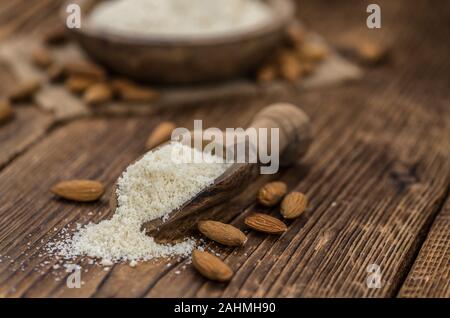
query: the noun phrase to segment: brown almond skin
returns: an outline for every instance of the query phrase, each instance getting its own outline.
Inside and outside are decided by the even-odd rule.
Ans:
[[[279,71],[282,78],[289,81],[293,82],[301,78],[302,74],[302,69],[301,65],[294,51],[284,50],[279,53]]]
[[[170,122],[166,121],[159,124],[152,132],[148,138],[146,145],[147,150],[153,149],[155,147],[167,141],[171,138],[172,131],[176,128],[176,125],[172,122]]]
[[[61,81],[64,77],[64,69],[61,65],[57,64],[54,64],[47,69],[47,73],[48,79],[52,82],[56,82]]]
[[[194,250],[192,256],[192,265],[196,268],[198,272],[208,279],[220,282],[226,282],[230,280],[233,276],[233,272],[230,267],[226,264],[219,258],[209,253],[198,250]]]
[[[256,213],[245,218],[244,223],[249,227],[254,230],[265,233],[270,234],[282,234],[287,230],[287,226],[281,221],[273,217],[266,214]]]
[[[276,79],[278,73],[276,65],[272,63],[264,65],[258,70],[257,75],[257,80],[262,83],[266,82],[270,82]]]
[[[40,68],[46,68],[50,66],[53,62],[53,59],[50,52],[44,48],[40,47],[36,48],[32,51],[32,60],[35,65]]]
[[[127,90],[121,93],[121,99],[126,102],[132,102],[141,103],[152,102],[158,99],[159,95],[156,91],[150,89],[142,88],[130,88]]]
[[[65,199],[80,202],[90,202],[98,200],[104,193],[104,187],[101,182],[90,180],[71,180],[69,181],[63,181],[58,183],[50,189],[52,193]]]
[[[53,28],[45,34],[43,39],[44,43],[51,45],[55,45],[62,44],[67,41],[67,37],[66,26],[64,25],[59,25]]]
[[[200,221],[198,224],[198,228],[200,232],[208,238],[221,244],[228,246],[240,246],[244,245],[247,239],[246,235],[241,231],[235,227],[231,225],[220,222],[208,220],[206,221]]]
[[[302,45],[303,45],[306,36],[306,32],[305,28],[297,21],[293,21],[295,22],[290,23],[287,28],[286,31],[286,36],[288,44],[294,47],[298,47]]]
[[[267,206],[265,207],[270,207],[274,206],[280,202],[287,192],[287,186],[284,182],[278,181],[274,181],[276,182],[271,182],[266,184],[259,190],[258,195],[258,202],[262,205]]]
[[[89,77],[93,78],[97,80],[101,80],[106,78],[106,74],[105,70],[96,64],[85,61],[75,61],[73,62],[69,62],[64,65],[64,70],[67,76],[74,75]]]
[[[129,102],[137,102],[142,103],[155,101],[160,95],[154,90],[150,88],[138,85],[130,81],[121,79],[116,79],[118,80],[113,81],[112,86],[115,92],[122,101]]]
[[[13,117],[14,112],[12,107],[8,100],[0,100],[0,124],[6,123],[8,121]]]
[[[112,100],[113,96],[113,92],[111,87],[108,84],[104,83],[98,83],[90,86],[85,92],[83,96],[83,100],[88,104],[94,106],[98,105],[103,104]]]
[[[301,47],[300,51],[300,55],[303,61],[308,62],[319,62],[325,59],[328,55],[328,50],[324,47],[320,45],[313,43],[306,43]]]
[[[368,41],[364,41],[359,43],[356,48],[358,56],[361,62],[367,65],[372,66],[376,65],[385,61],[388,55],[388,49],[385,47],[377,43]]]
[[[29,80],[17,84],[10,94],[9,97],[12,102],[16,102],[25,101],[29,100],[40,87],[42,83],[38,80]]]
[[[65,83],[65,87],[71,92],[77,94],[83,93],[85,91],[90,87],[96,83],[96,79],[89,77],[77,75],[73,75],[68,77]]]
[[[299,192],[291,192],[284,198],[281,204],[281,213],[285,219],[293,219],[299,217],[306,209],[308,204],[308,200],[306,196]]]

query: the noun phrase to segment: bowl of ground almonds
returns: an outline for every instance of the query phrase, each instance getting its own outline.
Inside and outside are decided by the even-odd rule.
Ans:
[[[106,66],[112,71],[141,81],[168,84],[208,82],[227,79],[251,72],[283,41],[286,27],[293,19],[295,8],[291,0],[69,0],[70,4],[80,5],[82,21],[81,28],[69,29],[69,33],[91,58]],[[68,18],[65,11],[64,19]]]

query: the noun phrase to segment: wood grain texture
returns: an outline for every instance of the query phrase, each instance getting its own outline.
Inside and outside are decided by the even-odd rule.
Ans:
[[[8,122],[0,126],[0,143],[1,147],[0,156],[0,169],[24,151],[30,146],[38,140],[44,137],[46,133],[51,127],[53,123],[52,117],[47,114],[41,112],[30,106],[26,106],[24,107],[15,107],[14,112],[14,118]]]
[[[407,278],[402,286],[398,296],[401,297],[422,297],[445,298],[450,298],[450,205],[450,200],[447,200],[446,204],[434,222],[432,228],[428,234],[425,242],[421,249]]]
[[[377,31],[365,29],[365,3],[317,1],[302,2],[301,16],[313,27],[338,46],[369,38],[392,46],[393,61],[379,68],[369,70],[362,81],[330,88],[272,96],[253,96],[201,104],[183,111],[167,110],[152,117],[83,119],[52,129],[48,135],[12,161],[0,171],[0,296],[11,297],[61,296],[124,297],[258,297],[263,296],[286,297],[402,297],[431,296],[448,297],[448,197],[450,182],[450,141],[445,136],[450,136],[449,55],[448,29],[443,27],[450,11],[450,4],[430,13],[427,1],[416,1],[412,7],[407,1],[379,1],[383,11],[383,28]],[[279,217],[277,208],[265,209],[254,203],[258,186],[274,178],[284,180],[291,189],[307,193],[311,206],[300,218],[289,223],[289,230],[279,238],[249,231],[246,246],[237,249],[221,248],[211,243],[236,273],[229,284],[210,283],[197,274],[188,260],[176,259],[139,264],[135,269],[121,263],[107,272],[82,260],[84,286],[80,289],[66,288],[64,269],[53,270],[54,259],[43,254],[43,246],[68,224],[96,222],[108,216],[108,194],[96,204],[75,204],[54,199],[47,190],[55,181],[71,178],[94,178],[105,182],[109,190],[124,167],[144,152],[146,136],[159,121],[171,119],[181,126],[192,127],[192,119],[203,118],[205,126],[231,127],[246,126],[257,111],[273,101],[289,101],[302,106],[312,119],[315,140],[305,160],[275,176],[259,178],[226,206],[229,212],[224,220],[244,230],[243,217],[257,210]],[[382,284],[380,289],[369,289],[366,284],[368,264],[381,265]],[[12,22],[0,22],[0,30]],[[20,24],[16,30],[26,30],[28,26]],[[26,5],[24,1],[17,1],[19,9]],[[14,6],[5,6],[10,13]]]
[[[305,215],[290,224],[288,232],[278,239],[251,232],[246,246],[241,249],[220,251],[237,273],[228,286],[208,283],[195,274],[185,261],[175,261],[168,267],[161,262],[132,269],[137,278],[132,280],[123,273],[129,271],[126,265],[117,265],[110,273],[82,264],[90,270],[83,278],[88,286],[77,291],[67,289],[63,283],[54,281],[50,264],[44,265],[44,275],[32,270],[46,260],[39,257],[40,250],[55,227],[58,231],[67,223],[88,221],[81,217],[94,210],[94,220],[102,219],[98,212],[106,213],[106,202],[95,205],[76,205],[54,200],[47,189],[59,179],[80,178],[95,178],[105,182],[110,186],[122,169],[142,152],[146,135],[152,127],[146,120],[126,119],[78,121],[58,130],[10,165],[0,174],[1,184],[0,214],[2,218],[0,255],[13,258],[15,264],[28,263],[24,271],[3,265],[0,269],[2,296],[129,296],[129,289],[136,288],[142,295],[158,296],[392,296],[398,287],[400,274],[420,242],[420,234],[434,216],[438,203],[444,199],[450,176],[446,162],[449,150],[436,135],[449,130],[444,119],[438,120],[433,116],[416,116],[424,113],[421,106],[397,96],[394,107],[373,91],[374,85],[361,85],[331,90],[325,94],[307,94],[295,98],[298,104],[303,104],[312,116],[316,133],[316,140],[306,161],[310,166],[307,176],[300,179],[302,169],[295,167],[282,173],[281,177],[294,189],[304,192],[311,198],[311,208]],[[231,222],[242,229],[242,218],[248,213],[262,209],[253,205],[256,187],[251,187],[252,196],[243,198],[241,204],[230,207],[230,213],[238,216]],[[366,268],[369,263],[378,263],[383,269],[383,289],[369,289],[365,286]],[[215,121],[221,126],[232,123],[224,116],[227,111],[239,114],[242,107],[237,103],[228,109],[216,108],[216,114],[224,119]],[[186,123],[200,115],[196,110],[173,119],[177,122]],[[31,256],[21,255],[30,239],[38,250]],[[333,111],[349,98],[353,100],[353,107],[341,108],[337,118]],[[262,106],[255,103],[238,118],[250,118],[249,111]],[[430,123],[439,126],[440,130],[428,130]],[[419,136],[435,142],[419,143]],[[355,88],[364,93],[357,97],[352,93]],[[106,279],[98,286],[98,278]],[[13,180],[20,180],[20,188]],[[351,118],[354,125],[347,126]]]

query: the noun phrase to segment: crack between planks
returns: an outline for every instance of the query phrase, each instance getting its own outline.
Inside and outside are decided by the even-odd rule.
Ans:
[[[46,276],[50,273],[51,267],[50,265],[50,267],[46,269],[45,275],[43,275],[36,280],[29,286],[28,286],[26,290],[24,290],[23,294],[26,294],[29,290]],[[64,227],[69,226],[67,225],[75,223],[78,221],[83,217],[83,214],[76,214]],[[48,242],[56,240],[60,231],[59,231],[49,236],[51,237],[48,237],[46,242],[41,248],[45,246]],[[54,291],[58,289],[62,284],[61,282],[61,284],[57,284],[48,294],[49,295]],[[93,222],[93,220],[97,218],[97,216],[95,215],[86,220],[86,221]],[[14,274],[7,276],[3,282],[4,282],[11,278]],[[40,241],[48,232],[43,235],[36,240]],[[121,148],[122,150],[127,148],[127,144],[125,143],[123,148]],[[51,216],[49,216],[49,220],[50,219],[54,218]],[[31,255],[35,255],[39,252],[36,252]],[[28,272],[26,277],[30,276]],[[75,209],[78,207],[74,207],[71,209]],[[64,220],[62,219],[57,222]],[[67,275],[63,277],[66,278]],[[63,122],[59,122],[60,124]],[[23,279],[19,281],[23,281]],[[102,219],[98,220],[101,221]],[[71,234],[74,235],[74,233]],[[107,208],[106,211],[108,210]]]
[[[429,217],[429,221],[424,224],[420,230],[416,240],[416,246],[411,248],[414,251],[408,252],[411,256],[406,262],[402,271],[399,272],[399,277],[397,286],[394,287],[390,297],[399,297],[400,292],[406,280],[411,272],[414,265],[426,241],[437,218],[443,209],[445,204],[450,197],[450,183],[448,183],[446,190],[440,201],[435,209],[434,213]]]
[[[140,119],[144,116],[151,117],[155,115],[154,113],[145,114],[129,113],[116,114],[110,113],[91,113],[93,114],[82,116],[78,116],[73,118],[61,119],[53,119],[53,121],[44,131],[42,135],[18,152],[12,156],[2,164],[0,164],[0,173],[7,167],[23,155],[27,153],[34,146],[41,142],[56,130],[60,128],[64,127],[74,122],[85,120],[103,120],[118,118],[129,119]],[[196,106],[193,104],[182,109],[192,108],[190,109],[201,108],[203,106]],[[44,113],[49,113],[36,106],[34,106],[37,110]],[[157,115],[162,118],[163,116]]]
[[[2,164],[0,164],[0,173],[11,164],[19,158],[28,152],[34,146],[40,143],[41,142],[48,136],[53,132],[59,128],[61,128],[68,125],[69,124],[75,120],[68,120],[66,121],[54,121],[54,122],[49,124],[49,125],[44,131],[42,135],[38,137],[23,149],[19,151],[15,154],[13,155],[7,160]]]
[[[151,291],[161,279],[165,277],[172,269],[174,269],[185,262],[187,258],[179,261],[178,261],[174,264],[168,267],[166,265],[164,270],[158,275],[156,276],[154,281],[150,283],[144,291],[143,291],[139,297],[144,297],[150,293]]]
[[[186,262],[187,258],[183,259],[184,260],[179,261],[168,268],[155,278],[155,280],[149,284],[145,291],[140,296],[144,296],[151,292],[151,291],[161,279],[165,277],[167,273],[168,273],[173,269]],[[238,218],[241,214],[237,213],[229,222],[230,224]],[[243,211],[245,211],[250,208],[254,203],[255,202],[251,202],[251,203],[244,207]],[[196,289],[196,293],[202,288],[204,284],[201,284],[197,290]],[[232,253],[231,251],[225,259]],[[209,247],[213,244],[208,244]]]

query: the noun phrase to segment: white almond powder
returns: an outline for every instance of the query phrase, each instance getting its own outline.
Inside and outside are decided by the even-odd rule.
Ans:
[[[265,3],[259,0],[114,0],[103,2],[94,8],[89,17],[89,23],[95,27],[117,32],[145,35],[162,35],[166,36],[192,35],[196,36],[237,32],[255,27],[269,21],[272,16],[271,8]]]
[[[118,206],[112,219],[103,221],[97,224],[92,223],[80,228],[73,237],[62,241],[50,248],[68,260],[84,255],[94,258],[102,259],[101,264],[105,266],[111,266],[114,262],[127,261],[135,265],[137,261],[149,260],[153,258],[173,256],[177,255],[188,256],[191,252],[195,245],[195,241],[189,238],[182,242],[174,245],[156,243],[153,238],[146,235],[141,229],[141,225],[145,222],[164,217],[170,212],[178,208],[185,202],[193,197],[210,184],[228,168],[230,164],[222,163],[221,158],[203,154],[203,163],[185,163],[186,154],[190,156],[199,151],[177,142],[173,142],[147,154],[143,158],[127,168],[118,182],[117,194],[118,200]]]

